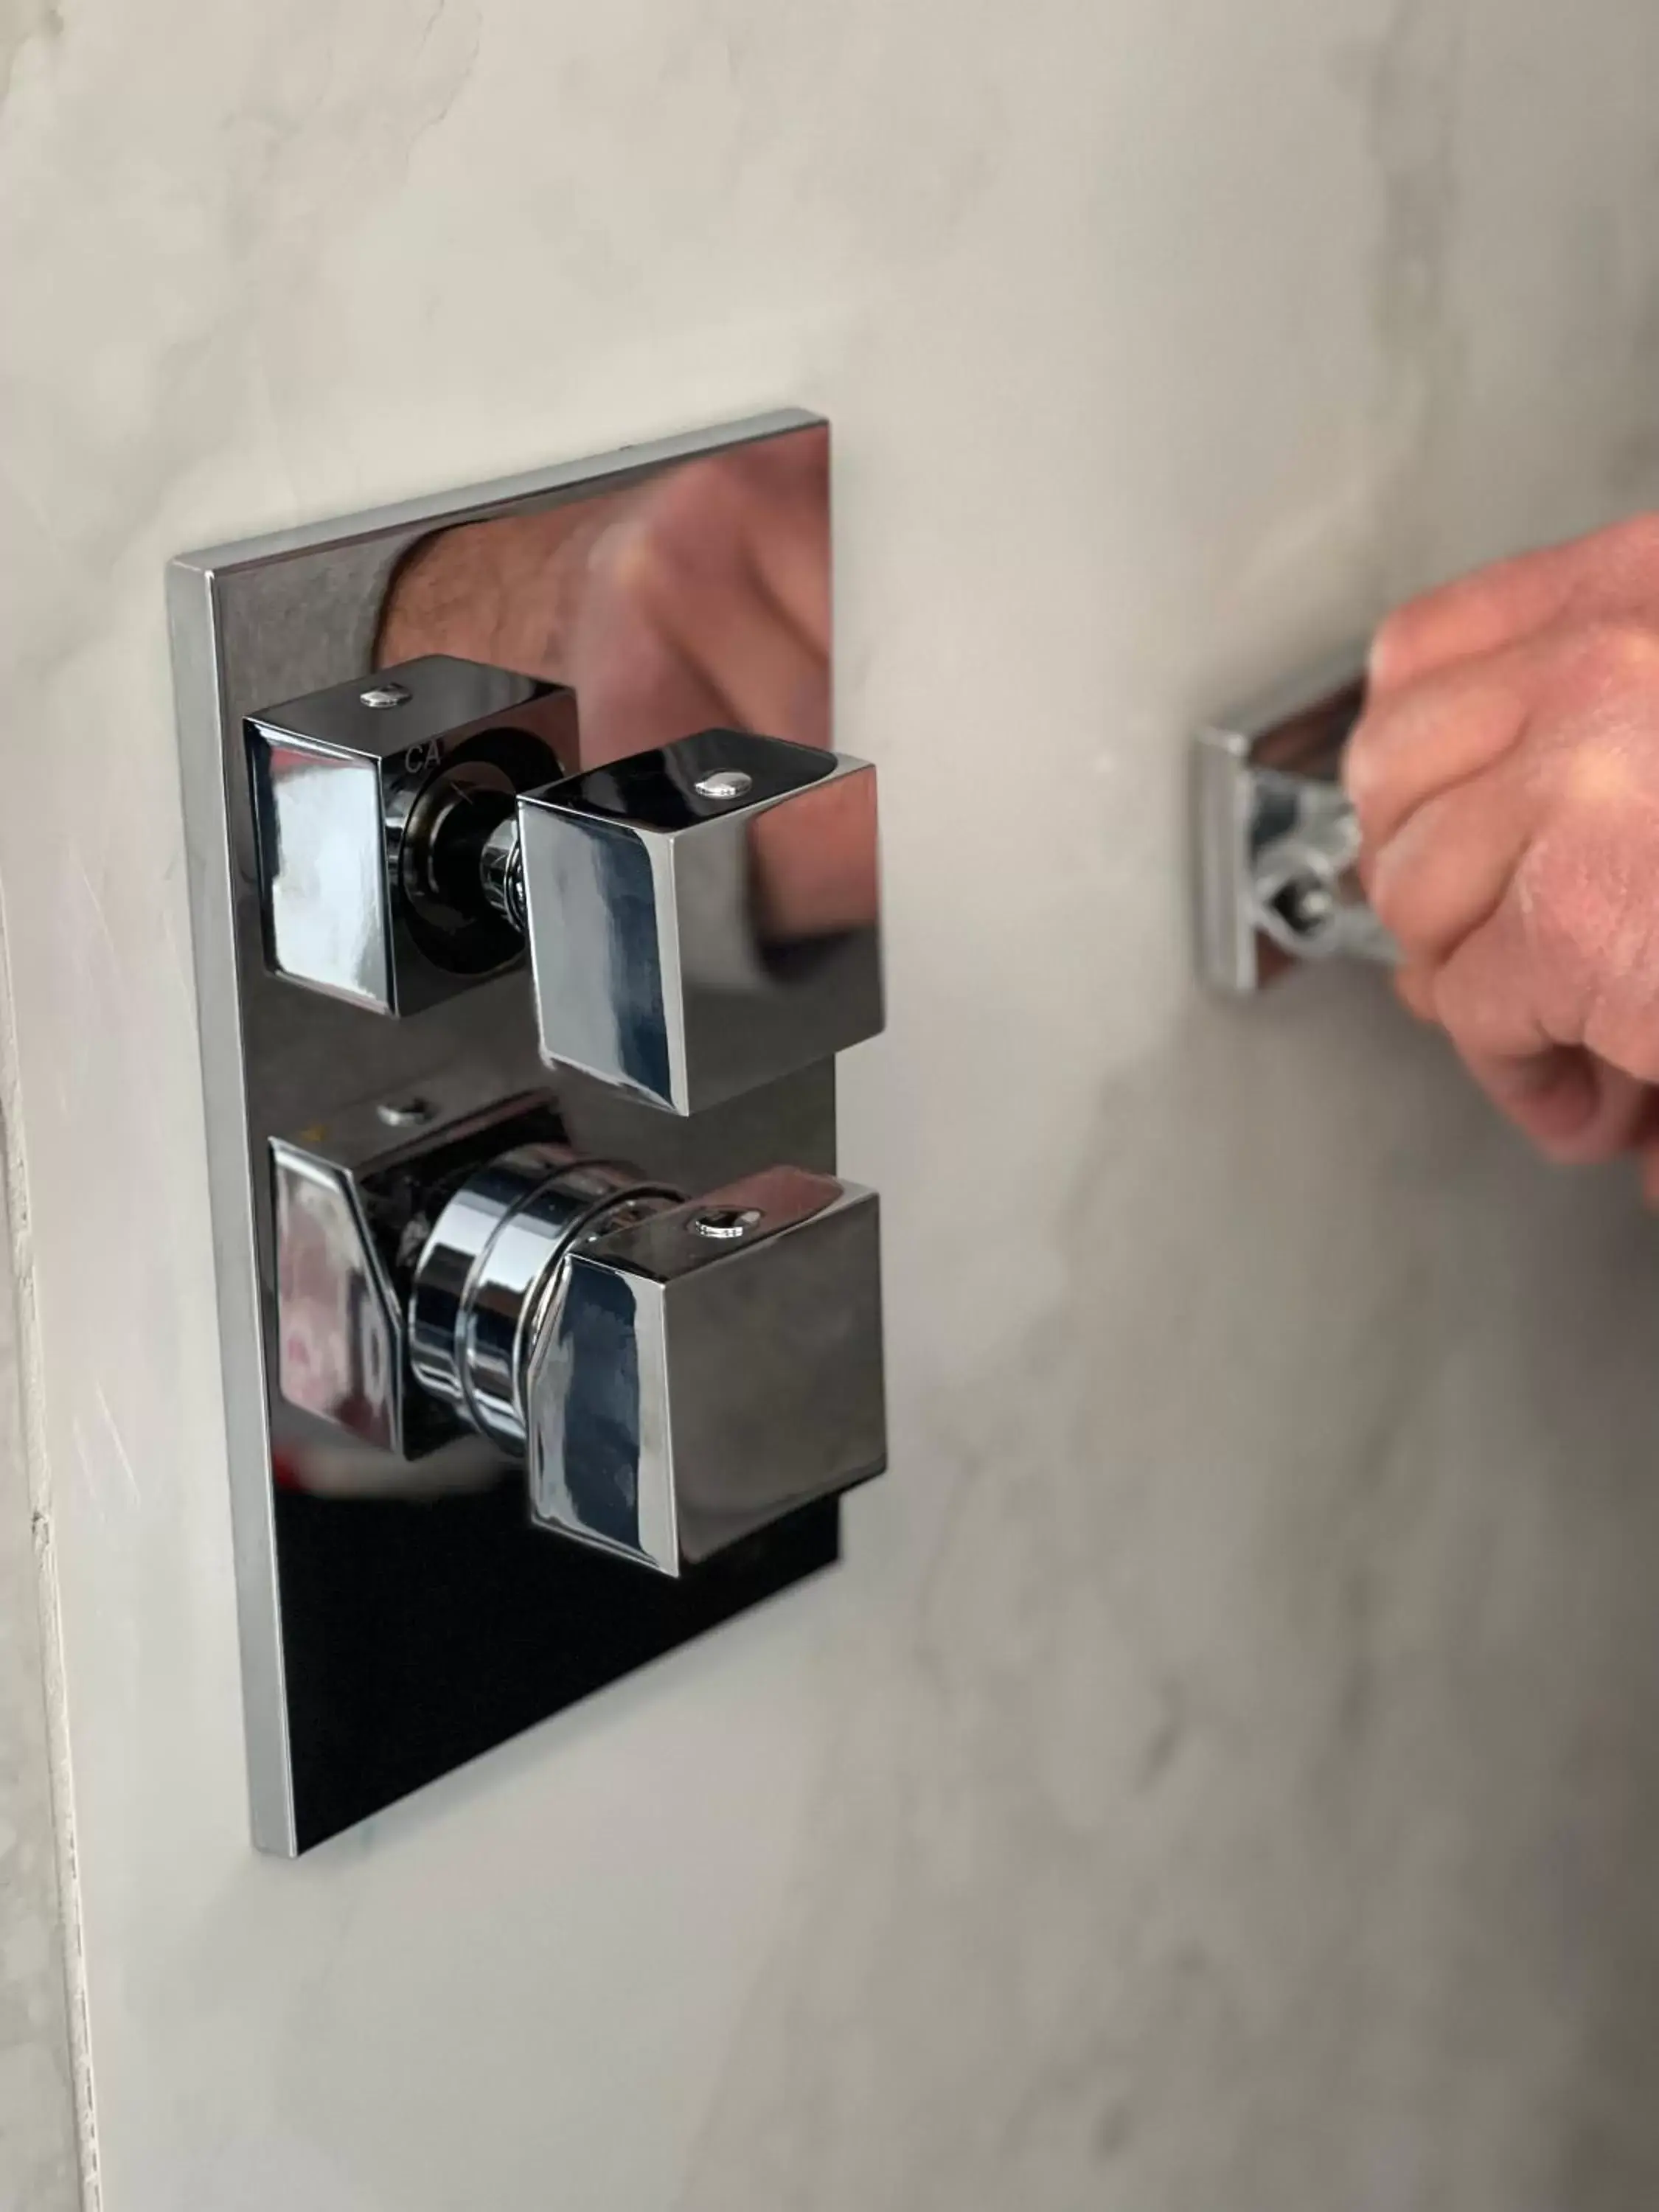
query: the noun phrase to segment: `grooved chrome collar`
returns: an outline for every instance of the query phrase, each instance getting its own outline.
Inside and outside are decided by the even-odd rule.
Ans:
[[[524,1381],[538,1330],[556,1292],[564,1261],[580,1243],[625,1218],[678,1202],[678,1194],[610,1162],[581,1158],[560,1145],[540,1143],[518,1146],[474,1173],[446,1202],[416,1261],[409,1303],[409,1335],[412,1370],[421,1385],[455,1407],[473,1427],[508,1449],[522,1449],[526,1436]]]

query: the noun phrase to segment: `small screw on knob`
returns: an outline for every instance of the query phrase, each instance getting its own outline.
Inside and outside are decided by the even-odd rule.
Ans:
[[[394,1129],[422,1127],[433,1119],[434,1109],[428,1100],[416,1097],[380,1102],[375,1109],[377,1117],[384,1126]]]
[[[743,798],[751,789],[753,779],[748,773],[738,769],[721,769],[712,772],[697,781],[695,787],[698,794],[711,800],[727,802]]]
[[[713,1240],[731,1241],[741,1239],[763,1219],[760,1211],[753,1208],[714,1207],[703,1210],[693,1217],[690,1225],[694,1234]]]

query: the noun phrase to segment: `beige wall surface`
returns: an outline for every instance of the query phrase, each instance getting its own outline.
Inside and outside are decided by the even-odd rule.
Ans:
[[[10,12],[0,148],[1,870],[33,1252],[34,1497],[54,1531],[93,2099],[106,2212],[444,2212],[556,2204],[587,2212],[1628,2212],[1659,2200],[1659,1239],[1624,1178],[1559,1179],[1498,1130],[1376,978],[1324,973],[1243,1011],[1206,1003],[1190,981],[1184,914],[1183,741],[1193,720],[1361,629],[1397,590],[1659,494],[1659,18],[1643,0],[609,0],[39,1]],[[836,422],[840,737],[883,772],[891,1028],[845,1073],[844,1164],[885,1194],[894,1472],[851,1503],[844,1568],[293,1866],[249,1852],[195,1018],[161,572],[179,549],[792,401]],[[59,2080],[55,2021],[21,2063]]]
[[[18,1389],[18,1334],[9,1268],[0,1273],[0,2212],[70,2212],[79,2205],[68,2033],[37,1585],[36,1544],[49,1545],[49,1530],[33,1524],[27,1480]],[[9,1252],[4,1193],[0,1188],[0,1250]]]

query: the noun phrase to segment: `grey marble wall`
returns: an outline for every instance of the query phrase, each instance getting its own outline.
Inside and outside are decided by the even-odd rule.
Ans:
[[[9,1273],[0,1273],[0,2212],[73,2212],[79,2205],[66,2019],[64,1954],[58,1910],[33,1541],[19,1412],[16,1328]],[[3,1190],[0,1190],[0,1251],[9,1253]]]
[[[183,0],[33,0],[12,12],[0,143],[1,848],[39,1318],[40,1468],[59,1568],[98,2162],[106,2212],[1644,2212],[1659,2201],[1659,1238],[1626,1178],[1552,1176],[1497,1127],[1375,977],[1305,976],[1263,1006],[1219,1008],[1193,988],[1185,928],[1184,738],[1195,719],[1363,629],[1395,591],[1659,495],[1659,9],[1626,0],[288,0],[280,9]],[[850,1503],[844,1567],[293,1867],[248,1851],[192,984],[160,575],[175,550],[792,400],[836,421],[840,736],[881,765],[890,932],[890,1032],[846,1070],[844,1162],[884,1192],[894,1471]]]

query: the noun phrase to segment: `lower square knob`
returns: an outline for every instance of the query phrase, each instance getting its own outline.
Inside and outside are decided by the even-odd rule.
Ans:
[[[825,1176],[781,1166],[619,1228],[572,1252],[530,1352],[525,1393],[532,1513],[545,1527],[672,1575],[790,1511],[879,1474],[886,1462],[878,1199],[874,1193]]]

